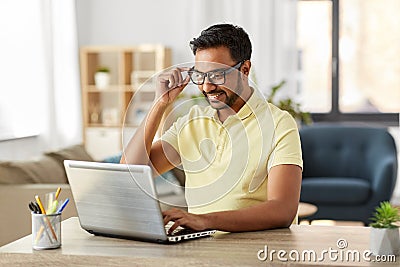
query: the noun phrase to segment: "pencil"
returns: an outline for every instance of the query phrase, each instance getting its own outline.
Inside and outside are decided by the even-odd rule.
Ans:
[[[58,240],[55,232],[47,216],[45,216],[44,219],[48,225],[51,232],[53,236],[56,241]],[[38,204],[43,215],[46,215],[46,212],[38,195],[36,195],[35,198]]]
[[[57,200],[59,195],[61,191],[61,187],[58,187],[55,195],[55,199]]]
[[[61,213],[66,206],[69,202],[69,198],[67,198],[60,206],[56,212],[56,214],[57,214]],[[43,225],[42,225],[38,233],[37,234],[35,241],[35,245],[38,242],[41,236],[42,235],[45,228]],[[52,223],[54,222],[55,218],[53,218]],[[50,240],[50,237],[49,238]]]

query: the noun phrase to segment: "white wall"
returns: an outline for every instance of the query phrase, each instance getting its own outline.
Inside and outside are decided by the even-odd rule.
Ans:
[[[283,79],[288,80],[285,89],[289,92],[295,92],[296,78],[296,52],[295,43],[296,0],[255,0],[251,1],[235,0],[204,0],[198,1],[176,0],[152,0],[142,1],[120,0],[77,0],[77,8],[79,45],[132,45],[144,43],[160,43],[172,48],[173,54],[173,64],[177,64],[195,60],[189,47],[189,42],[193,37],[197,37],[203,29],[213,24],[226,22],[236,24],[243,27],[248,33],[253,45],[253,52],[252,61],[258,84],[260,90],[265,92]]]
[[[187,42],[198,32],[192,33],[187,26],[190,22],[187,14],[190,7],[191,1],[179,0],[171,0],[167,1],[159,0],[141,1],[119,0],[77,0],[78,37],[80,46],[87,45],[133,45],[145,43],[160,43],[171,47],[173,51],[173,63],[192,60],[192,56]]]

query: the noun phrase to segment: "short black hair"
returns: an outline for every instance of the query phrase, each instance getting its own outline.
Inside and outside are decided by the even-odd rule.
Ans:
[[[252,47],[251,42],[247,33],[241,27],[230,24],[216,24],[202,31],[199,37],[195,38],[190,42],[190,46],[192,50],[194,55],[196,55],[197,50],[200,50],[209,48],[213,48],[221,46],[227,47],[230,51],[232,59],[238,62],[250,60],[252,51]]]

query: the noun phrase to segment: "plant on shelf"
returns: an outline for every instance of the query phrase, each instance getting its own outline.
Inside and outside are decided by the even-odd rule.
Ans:
[[[370,223],[371,228],[370,237],[370,244],[371,252],[375,255],[400,255],[400,241],[398,228],[400,227],[396,223],[400,222],[400,217],[399,210],[391,205],[388,201],[384,201],[376,208]]]
[[[98,89],[104,89],[108,87],[110,83],[110,70],[109,68],[104,66],[101,66],[96,69],[95,78],[95,84]]]
[[[302,124],[308,125],[312,123],[312,121],[311,116],[309,112],[304,112],[301,110],[300,103],[298,103],[292,99],[288,98],[282,99],[278,101],[275,100],[276,93],[281,89],[286,82],[287,81],[283,80],[280,83],[272,87],[270,95],[267,98],[268,102],[272,103],[273,104],[279,108],[286,111],[293,116],[294,119]]]
[[[101,67],[98,67],[96,72],[98,72],[109,73],[110,71],[110,69],[109,68],[104,66],[99,66]]]

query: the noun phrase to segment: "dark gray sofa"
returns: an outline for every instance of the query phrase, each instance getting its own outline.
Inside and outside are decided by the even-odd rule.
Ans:
[[[315,125],[300,128],[304,165],[301,195],[301,201],[315,204],[318,208],[317,213],[307,219],[319,219],[346,220],[361,221],[367,225],[374,209],[382,201],[390,201],[397,178],[397,155],[395,143],[391,135],[386,129],[343,125]]]

